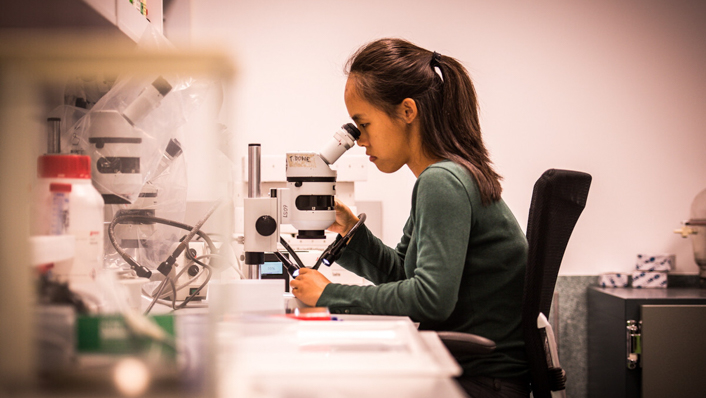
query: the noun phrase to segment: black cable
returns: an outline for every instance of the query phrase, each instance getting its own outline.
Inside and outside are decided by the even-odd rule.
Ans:
[[[126,214],[118,214],[111,223],[111,227],[114,224],[123,223],[123,221],[139,221],[144,223],[149,222],[158,223],[190,231],[194,228],[193,226],[183,223],[153,216],[138,215]],[[209,235],[199,230],[195,233],[206,242],[213,253],[218,250],[217,249],[214,244]]]
[[[298,268],[303,268],[305,267],[302,261],[298,256],[294,250],[288,244],[284,238],[280,237],[280,242],[283,246],[292,256],[298,265],[297,269]]]
[[[359,219],[353,227],[348,232],[345,236],[331,244],[321,255],[313,267],[311,267],[317,271],[323,261],[328,266],[329,266],[340,257],[343,248],[347,246],[348,241],[357,230],[365,221],[366,217],[366,213],[361,213],[358,217]]]
[[[108,234],[110,241],[118,253],[130,266],[136,273],[139,277],[143,277],[150,278],[152,274],[151,270],[139,264],[133,257],[126,253],[118,243],[115,237],[114,229],[116,224],[117,226],[120,217],[115,217],[109,226],[108,230]]]
[[[299,268],[292,263],[288,258],[278,251],[272,252],[285,267],[291,276],[293,277],[297,276],[294,274],[301,268]]]
[[[129,221],[135,221],[145,223],[149,222],[162,224],[190,231],[195,227],[175,221],[152,216],[129,214],[119,214],[112,220],[108,230],[109,239],[118,253],[131,267],[141,277],[151,277],[152,271],[140,264],[121,247],[115,237],[115,226]],[[206,242],[213,253],[218,250],[209,236],[200,230],[196,230],[196,234]]]

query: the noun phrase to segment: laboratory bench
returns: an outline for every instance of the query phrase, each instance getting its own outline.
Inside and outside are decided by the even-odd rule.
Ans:
[[[690,288],[618,288],[591,286],[588,291],[588,398],[636,397],[651,398],[672,396],[677,397],[703,396],[706,389],[706,378],[704,374],[706,363],[706,289]]]
[[[467,397],[453,377],[462,371],[434,332],[418,331],[416,325],[406,317],[337,314],[328,320],[300,320],[285,314],[237,314],[220,312],[217,305],[211,308],[188,308],[169,314],[171,309],[158,303],[153,310],[153,315],[173,317],[173,327],[178,344],[179,369],[155,374],[152,385],[144,396],[166,397],[233,396],[283,397],[289,396],[326,397],[387,397],[391,396],[418,397]],[[16,396],[65,397],[120,397],[111,379],[112,371],[85,366],[45,379],[41,388]]]

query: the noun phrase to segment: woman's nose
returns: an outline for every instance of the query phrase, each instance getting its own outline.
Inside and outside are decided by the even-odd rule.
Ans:
[[[356,140],[357,145],[361,147],[363,147],[367,146],[368,142],[367,141],[367,137],[363,134],[365,133],[361,133],[360,137]]]

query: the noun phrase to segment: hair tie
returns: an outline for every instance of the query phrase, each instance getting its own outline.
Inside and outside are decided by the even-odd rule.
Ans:
[[[444,79],[443,76],[441,69],[440,60],[441,62],[441,54],[440,54],[435,51],[434,51],[432,55],[431,63],[430,63],[436,74],[441,78],[443,84]]]
[[[432,55],[431,65],[435,67],[440,65],[441,55],[435,51],[434,51]]]

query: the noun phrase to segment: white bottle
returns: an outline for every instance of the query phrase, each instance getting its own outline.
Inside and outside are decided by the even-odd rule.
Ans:
[[[103,268],[104,244],[103,210],[104,204],[102,197],[93,186],[91,180],[91,157],[82,155],[50,154],[38,157],[38,179],[33,189],[32,218],[31,235],[71,234],[75,237],[75,255],[73,261],[57,263],[52,271],[55,278],[72,286],[76,286],[93,283],[97,272]]]

